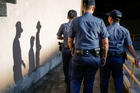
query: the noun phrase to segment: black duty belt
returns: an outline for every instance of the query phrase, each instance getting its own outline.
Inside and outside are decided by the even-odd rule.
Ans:
[[[75,49],[75,54],[79,56],[82,56],[91,54],[96,57],[98,57],[100,54],[100,48],[97,48],[89,50],[83,49]]]
[[[112,52],[108,52],[108,57],[114,57],[112,56],[116,57],[120,57],[124,56],[124,53]]]

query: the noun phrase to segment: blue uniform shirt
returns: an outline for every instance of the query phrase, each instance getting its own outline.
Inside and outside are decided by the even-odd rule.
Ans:
[[[104,24],[103,20],[100,19],[94,16],[90,13],[85,13],[84,15],[80,17],[75,19],[72,23],[70,32],[69,37],[75,39],[75,48],[78,49],[90,49],[88,50],[100,47],[99,44],[100,39],[103,39],[109,36],[106,28]]]
[[[114,23],[110,25],[107,27],[107,28],[109,35],[109,52],[114,52],[123,53],[125,50],[125,46],[128,46],[132,44],[132,43],[129,32],[127,29],[119,25],[121,24],[117,23]]]
[[[57,36],[62,36],[63,34],[64,38],[64,44],[67,45],[68,45],[68,36],[70,29],[70,28],[72,21],[67,22],[69,23],[65,23],[61,25],[58,31]]]

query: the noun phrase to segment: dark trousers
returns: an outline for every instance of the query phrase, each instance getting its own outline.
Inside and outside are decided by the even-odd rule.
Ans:
[[[82,81],[83,81],[84,86],[83,91],[83,93],[91,93],[93,92],[93,88],[94,78],[97,70],[100,64],[100,57],[95,58],[94,56],[90,54],[91,55],[85,56],[78,56],[74,55],[72,59],[72,67],[71,82],[71,93],[80,93],[80,89]]]
[[[70,85],[71,71],[71,54],[70,49],[65,49],[65,47],[62,51],[62,55],[63,65],[63,69],[65,78],[66,88],[66,93],[70,93]]]
[[[108,87],[111,71],[112,73],[112,78],[113,76],[116,92],[117,93],[122,93],[123,78],[123,67],[122,69],[123,63],[123,57],[108,57],[107,60],[107,62],[105,66],[100,68],[100,89],[101,93],[108,93]]]

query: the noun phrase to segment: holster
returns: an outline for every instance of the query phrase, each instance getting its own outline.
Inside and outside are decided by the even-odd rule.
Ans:
[[[100,56],[102,57],[103,56],[105,52],[105,48],[103,47],[101,47],[100,50]]]
[[[91,49],[91,54],[96,57],[100,56],[100,48],[96,48],[92,50]]]
[[[124,52],[123,57],[124,58],[123,62],[124,64],[126,59],[127,61],[127,54],[128,53]]]
[[[60,42],[58,42],[59,47],[59,51],[63,51],[62,50],[64,47],[64,43]]]

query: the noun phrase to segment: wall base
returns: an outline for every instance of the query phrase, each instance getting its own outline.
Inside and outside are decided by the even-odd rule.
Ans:
[[[39,80],[51,70],[55,67],[62,62],[61,52],[60,54],[59,52],[59,54],[48,62],[42,66],[41,66],[29,75],[26,76],[16,84],[14,84],[8,89],[4,92],[2,93],[24,93],[26,91],[34,84]]]

